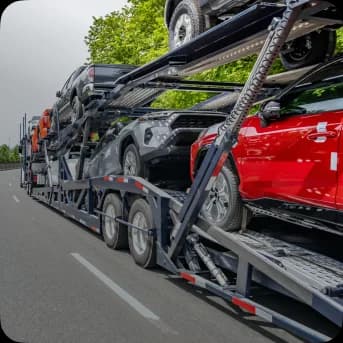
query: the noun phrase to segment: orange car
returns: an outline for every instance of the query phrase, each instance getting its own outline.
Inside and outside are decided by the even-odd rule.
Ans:
[[[39,131],[38,126],[33,129],[33,133],[31,137],[32,151],[32,153],[35,153],[39,151],[38,138],[39,140],[38,134],[39,136]]]
[[[39,121],[39,139],[44,139],[48,134],[48,130],[50,129],[51,125],[50,119],[51,109],[45,109]]]

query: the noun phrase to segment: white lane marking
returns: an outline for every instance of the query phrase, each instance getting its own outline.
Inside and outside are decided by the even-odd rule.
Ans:
[[[118,285],[99,270],[80,255],[77,253],[70,253],[74,258],[85,267],[99,279],[115,293],[123,300],[127,303],[140,314],[145,318],[153,320],[158,321],[160,318],[127,292]]]
[[[19,203],[21,201],[14,195],[12,195],[12,196],[16,203]]]
[[[330,170],[333,171],[337,171],[338,157],[337,152],[331,152],[330,165]]]
[[[169,334],[178,335],[179,333],[160,320],[160,318],[127,292],[118,285],[90,263],[78,253],[71,253],[72,256],[81,264],[85,267],[99,279],[115,293],[123,300],[127,303],[134,309],[151,323],[161,330],[165,334]]]

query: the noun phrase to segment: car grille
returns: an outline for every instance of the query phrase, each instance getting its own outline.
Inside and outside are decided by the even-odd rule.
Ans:
[[[184,128],[207,128],[213,125],[224,121],[225,120],[225,116],[215,115],[198,115],[194,114],[196,115],[179,115],[171,125],[172,130],[173,129]]]

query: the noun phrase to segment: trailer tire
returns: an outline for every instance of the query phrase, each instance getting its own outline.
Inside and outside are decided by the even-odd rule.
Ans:
[[[105,216],[102,216],[102,235],[105,242],[108,247],[116,250],[128,248],[128,240],[126,227],[122,224],[116,222]],[[119,197],[115,193],[111,193],[106,196],[102,207],[102,211],[106,214],[113,217],[122,215],[122,203]]]
[[[216,181],[211,190],[208,197],[203,206],[202,214],[208,222],[216,225],[226,231],[235,231],[241,229],[243,218],[243,209],[244,207],[239,192],[239,180],[229,163],[226,163],[219,174]],[[252,216],[250,211],[247,209],[247,224]],[[221,207],[223,213],[218,213]]]
[[[178,4],[174,10],[172,15],[168,26],[169,34],[169,45],[170,51],[180,46],[201,34],[201,33],[205,31],[205,21],[204,17],[201,12],[199,5],[198,0],[183,0]]]
[[[336,45],[336,32],[332,30],[322,30],[318,32],[313,32],[305,36],[296,39],[288,43],[286,43],[280,54],[281,61],[284,67],[289,70],[303,67],[327,61],[334,53]],[[290,49],[291,47],[291,51],[287,51]]]
[[[144,268],[153,268],[156,264],[156,247],[154,237],[143,232],[139,230],[129,227],[128,232],[129,246],[131,254],[136,263]],[[142,199],[136,199],[133,203],[129,212],[129,222],[135,226],[148,229],[153,228],[153,218],[151,209],[149,205],[146,200]]]

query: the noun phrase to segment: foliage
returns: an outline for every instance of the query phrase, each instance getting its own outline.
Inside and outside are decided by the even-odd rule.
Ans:
[[[129,5],[119,11],[115,11],[103,17],[97,18],[93,17],[93,23],[85,39],[85,41],[89,49],[91,61],[95,63],[119,63],[139,65],[150,61],[158,57],[167,51],[167,46],[168,34],[164,22],[163,13],[165,0],[129,0]]]
[[[104,17],[94,18],[85,41],[89,49],[90,59],[93,63],[117,63],[141,65],[154,59],[168,51],[168,33],[164,21],[163,13],[165,0],[129,0],[127,5],[122,10],[112,12]],[[234,82],[244,83],[246,80],[255,61],[256,56],[251,56],[230,64],[207,71],[192,77],[191,79]],[[152,107],[163,108],[188,108],[199,102],[207,99],[211,95],[207,93],[193,92],[168,91],[163,94],[153,103]],[[338,29],[337,52],[343,52],[343,29]],[[273,74],[283,71],[281,63],[278,59],[271,70]]]
[[[12,149],[11,149],[5,144],[4,144],[0,146],[0,163],[4,163],[19,162],[20,159],[19,154],[19,148],[20,147],[16,146]]]

